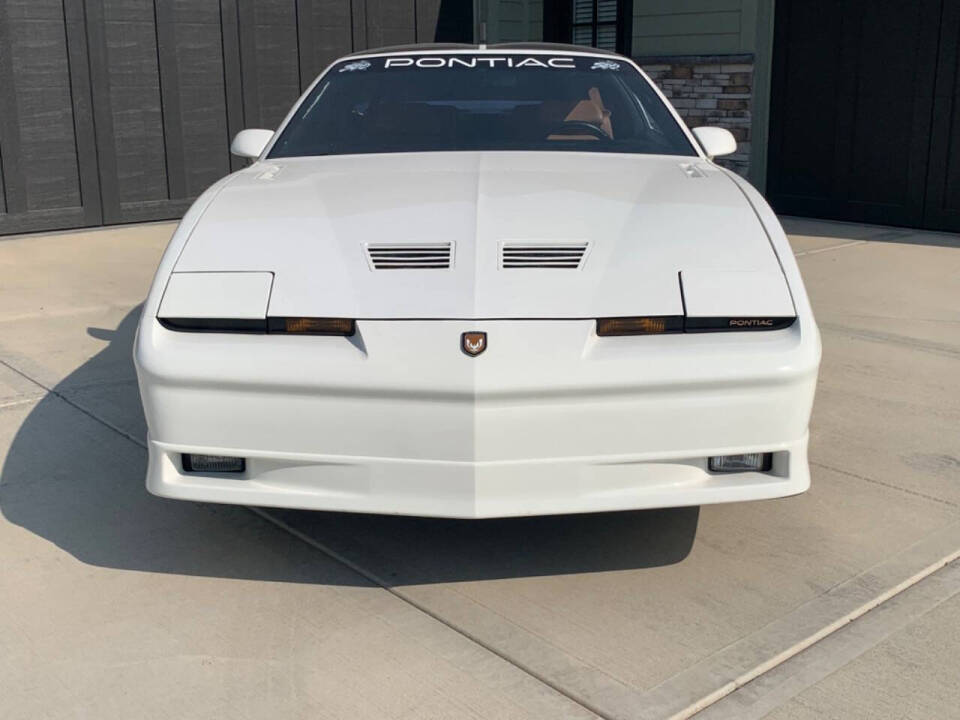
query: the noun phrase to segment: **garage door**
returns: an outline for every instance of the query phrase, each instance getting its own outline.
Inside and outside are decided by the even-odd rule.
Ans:
[[[472,0],[212,0],[201,2],[169,0],[0,0],[0,234],[180,217],[200,191],[241,163],[228,155],[230,137],[244,127],[276,127],[299,94],[330,61],[343,54],[368,47],[433,40],[468,41],[473,34]]]
[[[958,68],[960,29],[960,0],[777,0],[776,9],[767,193],[778,213],[953,231],[960,231],[960,74]]]

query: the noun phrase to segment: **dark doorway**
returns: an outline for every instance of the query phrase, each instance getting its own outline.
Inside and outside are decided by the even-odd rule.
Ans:
[[[472,43],[474,39],[474,29],[473,0],[439,0],[436,16],[435,32],[432,41],[440,43]],[[432,39],[422,39],[418,37],[418,40],[426,42]]]
[[[887,0],[880,4],[869,0],[778,0],[776,7],[767,192],[778,213],[943,230],[960,230],[960,141],[958,50],[960,31],[960,0]]]

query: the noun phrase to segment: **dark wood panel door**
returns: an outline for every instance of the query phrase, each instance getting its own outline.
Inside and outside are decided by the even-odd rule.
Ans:
[[[781,0],[776,8],[774,72],[771,108],[768,185],[768,195],[776,210],[783,213],[904,226],[923,226],[940,18],[941,0],[886,0],[882,3],[859,0]]]
[[[929,228],[960,232],[960,0],[946,0],[943,9],[939,47],[938,68],[935,87],[930,145],[930,155],[924,225]]]
[[[454,43],[453,42],[469,43],[473,42],[475,26],[473,0],[416,0],[416,42]]]
[[[179,209],[231,170],[229,148],[232,137],[229,127],[224,64],[224,47],[219,8],[215,2],[198,3],[190,0],[156,2],[155,15],[168,188],[168,197]]]
[[[83,15],[78,3],[64,3],[60,0],[8,0],[0,3],[0,234],[99,224],[101,220],[100,205]]]
[[[301,73],[297,29],[298,8],[296,0],[238,0],[237,4],[239,23],[239,44],[245,127],[273,129],[277,127],[301,92]]]
[[[468,39],[472,36],[473,0],[115,0],[0,0],[0,234],[179,217],[206,187],[244,162],[229,155],[230,139],[244,127],[276,128],[299,95],[330,62],[345,54],[377,45],[435,40]]]
[[[823,23],[829,3],[818,0],[807,2],[780,0],[776,5],[768,155],[767,196],[777,211],[803,215],[819,214],[837,216],[840,211],[835,184],[835,162],[838,152],[838,110],[841,104],[841,76],[837,69],[841,66],[843,28],[841,22]]]
[[[353,51],[351,0],[300,0],[299,9],[300,81],[301,89],[305,89],[328,65],[338,58]]]
[[[91,73],[101,186],[103,190],[104,222],[111,223],[158,219],[172,216],[168,210],[169,192],[154,7],[152,0],[89,0],[86,4]]]
[[[97,144],[97,162],[103,199],[103,222],[118,223],[179,217],[202,190],[230,170],[220,15],[218,6],[208,3],[191,3],[184,0],[86,0],[86,10]]]

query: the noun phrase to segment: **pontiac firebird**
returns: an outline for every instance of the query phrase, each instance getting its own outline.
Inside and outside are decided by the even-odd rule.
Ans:
[[[794,257],[778,219],[752,185],[712,161],[737,147],[724,128],[688,128],[643,71],[628,58],[570,46],[500,45],[494,46],[413,46],[354,54],[334,63],[306,90],[277,130],[242,130],[230,149],[253,162],[209,187],[186,214],[168,245],[143,309],[134,354],[149,433],[148,490],[160,496],[192,500],[329,510],[473,518],[683,506],[788,496],[808,489],[807,437],[820,354],[819,335]]]

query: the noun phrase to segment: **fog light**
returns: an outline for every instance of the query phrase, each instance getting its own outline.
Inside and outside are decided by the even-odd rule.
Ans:
[[[187,472],[210,473],[242,473],[245,469],[245,462],[244,458],[225,456],[188,454],[182,454],[183,471]]]
[[[750,471],[765,472],[770,470],[772,463],[772,453],[750,453],[746,454],[710,457],[708,463],[709,471],[714,472],[745,472]]]

